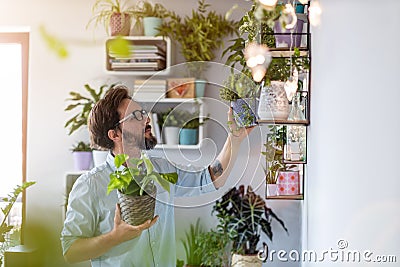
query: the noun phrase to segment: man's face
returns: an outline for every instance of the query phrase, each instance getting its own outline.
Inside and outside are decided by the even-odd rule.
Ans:
[[[132,146],[148,150],[154,148],[157,143],[157,139],[153,135],[151,131],[150,118],[146,115],[142,114],[138,111],[142,111],[142,107],[134,101],[128,99],[124,99],[119,108],[119,113],[124,115],[123,118],[124,118],[135,112],[136,117],[132,116],[121,124],[124,146]]]

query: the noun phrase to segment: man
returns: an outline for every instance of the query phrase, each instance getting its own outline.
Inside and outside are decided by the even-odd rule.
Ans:
[[[224,185],[237,155],[242,140],[250,133],[251,129],[236,129],[233,134],[229,134],[224,147],[216,159],[207,169],[193,169],[184,171],[161,158],[151,158],[157,171],[166,173],[171,172],[178,172],[178,183],[172,187],[170,194],[158,192],[154,218],[138,226],[132,226],[122,221],[116,191],[106,194],[110,173],[115,170],[113,155],[124,153],[136,158],[140,157],[142,150],[153,148],[157,142],[151,132],[150,121],[146,113],[139,104],[130,98],[126,86],[118,85],[107,92],[104,98],[99,101],[92,110],[89,122],[89,128],[93,144],[111,150],[105,163],[78,178],[70,194],[67,212],[61,239],[65,260],[71,263],[90,260],[93,266],[123,266],[154,266],[171,267],[176,265],[176,257],[173,196],[193,195],[211,191]],[[229,120],[232,121],[232,115],[229,111]]]

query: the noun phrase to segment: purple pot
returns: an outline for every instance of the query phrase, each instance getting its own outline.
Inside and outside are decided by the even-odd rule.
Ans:
[[[73,155],[75,170],[78,171],[84,170],[88,170],[91,168],[93,159],[92,152],[87,152],[81,151],[83,152],[74,152],[72,153]]]
[[[295,27],[293,30],[293,35],[291,37],[291,32],[292,30],[288,30],[284,31],[282,29],[279,21],[275,22],[274,30],[276,43],[276,47],[300,47],[302,36],[303,26],[304,22],[302,20],[298,19]]]

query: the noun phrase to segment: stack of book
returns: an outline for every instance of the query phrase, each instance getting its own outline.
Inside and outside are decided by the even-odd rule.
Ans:
[[[109,53],[109,62],[111,70],[128,71],[156,71],[160,70],[165,69],[166,65],[165,54],[165,50],[161,47],[157,45],[130,45],[129,48],[130,56],[126,57],[119,55],[116,51],[110,50]]]
[[[139,101],[142,101],[149,100],[153,101],[165,98],[166,88],[166,80],[157,80],[153,79],[151,80],[135,80],[134,82],[133,93],[133,98]]]

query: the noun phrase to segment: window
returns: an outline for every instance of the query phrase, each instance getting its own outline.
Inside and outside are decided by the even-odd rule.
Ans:
[[[3,156],[0,162],[0,169],[2,174],[0,178],[0,200],[8,194],[16,185],[26,181],[26,167],[27,101],[28,73],[28,62],[29,32],[0,32],[0,76],[1,86],[0,109],[0,121],[1,125],[0,138],[2,145],[1,152]],[[23,208],[24,196],[22,196],[22,201],[19,201],[15,206],[9,217],[9,223],[15,225],[21,225],[24,212]],[[0,218],[2,217],[2,213],[0,213]]]

